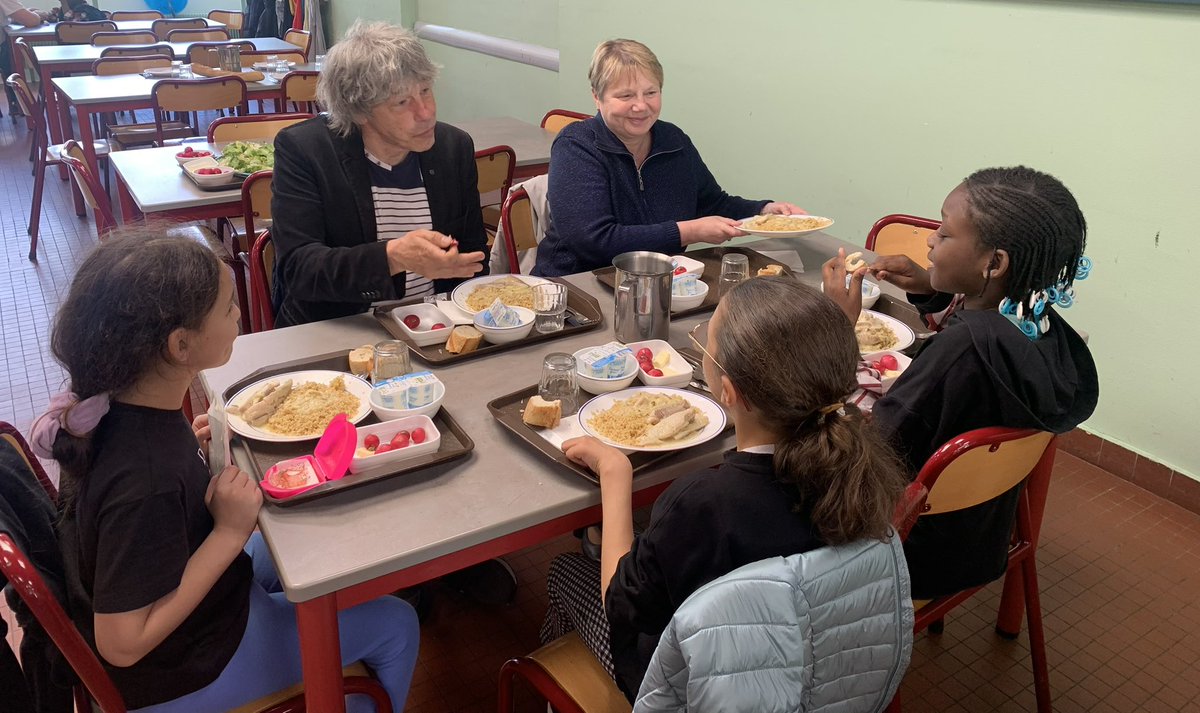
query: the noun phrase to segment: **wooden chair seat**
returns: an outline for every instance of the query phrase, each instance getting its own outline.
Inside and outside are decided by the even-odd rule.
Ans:
[[[570,691],[570,697],[587,713],[630,713],[632,707],[612,678],[582,641],[576,632],[572,632],[532,652],[529,657],[538,663],[564,691]]]

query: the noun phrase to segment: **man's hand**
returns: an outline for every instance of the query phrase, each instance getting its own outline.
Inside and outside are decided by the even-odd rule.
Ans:
[[[403,272],[413,272],[431,279],[460,278],[469,278],[481,271],[484,253],[480,251],[464,254],[459,252],[457,240],[432,230],[416,230],[387,242],[387,250],[389,273],[393,275]]]

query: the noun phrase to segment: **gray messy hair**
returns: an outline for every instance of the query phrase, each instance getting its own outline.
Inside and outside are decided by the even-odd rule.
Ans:
[[[344,137],[349,135],[356,124],[361,123],[375,107],[393,97],[407,92],[414,85],[434,81],[439,68],[428,58],[420,41],[412,32],[402,27],[384,22],[366,22],[358,20],[348,29],[342,40],[329,49],[318,81],[317,99],[328,113],[331,130]]]

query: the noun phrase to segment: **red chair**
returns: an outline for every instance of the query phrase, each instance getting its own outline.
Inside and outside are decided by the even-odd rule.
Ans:
[[[477,187],[481,203],[483,223],[489,231],[494,232],[499,225],[500,209],[507,197],[508,191],[512,184],[516,161],[515,151],[511,147],[501,145],[475,151],[475,159],[477,171]]]
[[[249,261],[252,332],[264,331],[273,329],[274,318],[273,305],[271,299],[271,283],[274,260],[274,250],[270,230],[263,230],[256,238],[250,252]]]
[[[924,269],[929,267],[927,237],[941,226],[940,221],[902,214],[892,214],[879,219],[872,227],[866,239],[865,248],[883,255],[895,254],[907,256]]]
[[[204,79],[176,80],[158,80],[150,91],[156,126],[156,141],[158,146],[165,146],[164,125],[168,124],[166,117],[167,112],[192,113],[192,130],[198,132],[198,112],[229,109],[245,115],[248,106],[246,84],[240,76],[222,76]]]
[[[631,709],[628,701],[576,633],[572,632],[525,656],[512,659],[502,664],[498,689],[498,713],[513,713],[514,680],[521,678],[558,713],[629,713]],[[913,482],[906,488],[893,513],[893,524],[902,542],[926,505],[927,491],[923,483]]]
[[[562,109],[552,109],[546,113],[541,121],[541,128],[556,134],[564,127],[569,124],[588,119],[591,115],[576,112]]]
[[[45,471],[40,461],[33,453],[30,447],[18,430],[8,422],[0,421],[0,440],[8,441],[22,457],[26,465],[34,474],[39,484],[47,494],[51,500],[57,502],[58,496],[57,489]]]
[[[986,428],[969,432],[949,441],[930,457],[915,481],[927,487],[929,492],[923,515],[957,511],[986,502],[1024,483],[1018,501],[1016,526],[1008,554],[1007,577],[1019,576],[1023,586],[1038,712],[1051,712],[1051,698],[1036,569],[1036,543],[1041,514],[1041,502],[1033,503],[1034,498],[1044,498],[1044,492],[1032,486],[1036,482],[1048,482],[1056,450],[1056,437],[1051,433],[1029,429]],[[933,633],[946,614],[981,590],[982,585],[932,600],[914,602],[915,615],[914,634],[929,627]],[[900,697],[898,693],[888,709],[889,713],[901,712]]]
[[[533,213],[528,194],[523,187],[518,187],[510,191],[501,209],[500,222],[509,269],[512,274],[520,274],[519,255],[521,251],[538,247],[533,225]]]
[[[31,151],[34,162],[34,182],[27,233],[30,237],[28,259],[36,262],[42,202],[44,191],[46,167],[60,165],[63,145],[50,145],[45,125],[45,110],[40,101],[35,97],[22,76],[18,74],[11,74],[5,82],[12,89],[22,113],[32,122]],[[109,151],[108,142],[101,140],[93,143],[95,154],[106,164]],[[103,192],[107,196],[108,186],[106,185]],[[104,174],[107,185],[108,172]]]

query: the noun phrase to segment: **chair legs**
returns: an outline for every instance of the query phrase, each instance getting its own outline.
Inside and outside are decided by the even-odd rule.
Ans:
[[[37,262],[36,252],[40,225],[41,206],[44,190],[46,166],[46,150],[39,141],[35,141],[37,152],[35,160],[34,187],[31,203],[29,224],[27,231],[30,236],[30,243],[28,257],[30,261]]]

